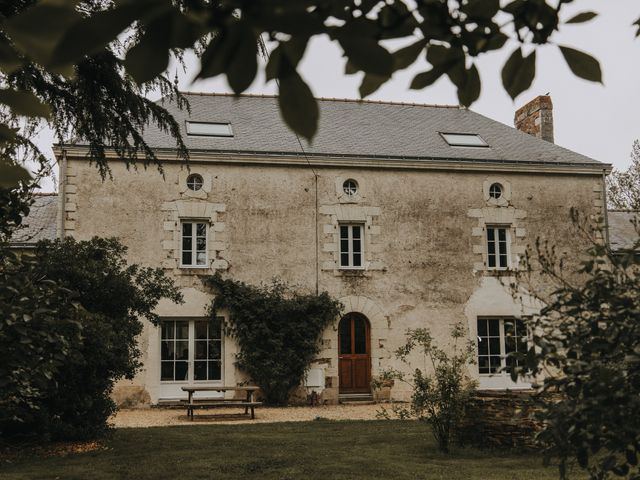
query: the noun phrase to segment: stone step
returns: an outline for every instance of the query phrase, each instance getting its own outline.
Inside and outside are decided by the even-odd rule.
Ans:
[[[373,398],[372,394],[363,393],[365,394],[339,394],[339,403],[346,405],[370,405],[376,403]]]

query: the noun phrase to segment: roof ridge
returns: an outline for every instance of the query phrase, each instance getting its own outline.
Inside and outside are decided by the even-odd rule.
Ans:
[[[313,97],[319,101],[343,102],[352,103],[375,104],[382,104],[404,106],[410,106],[436,108],[461,109],[466,109],[459,105],[437,104],[432,104],[409,102],[402,102],[383,100],[372,100],[349,98],[319,97]],[[278,98],[278,95],[268,94],[242,94],[238,95],[230,93],[206,92],[180,91],[182,95],[214,96],[225,97],[236,97],[259,98]]]

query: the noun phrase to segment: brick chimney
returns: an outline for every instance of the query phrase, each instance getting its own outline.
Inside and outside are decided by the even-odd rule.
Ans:
[[[552,143],[554,143],[553,118],[553,107],[551,97],[547,95],[543,95],[537,97],[516,111],[514,121],[515,127],[519,130]]]

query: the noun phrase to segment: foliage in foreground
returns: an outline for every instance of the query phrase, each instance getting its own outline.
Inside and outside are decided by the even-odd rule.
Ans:
[[[161,298],[165,297],[177,302],[181,300],[179,292],[161,270],[127,265],[124,257],[126,250],[116,239],[94,239],[82,242],[68,238],[51,242],[41,242],[33,255],[17,256],[4,247],[0,251],[0,305],[3,315],[0,321],[0,346],[4,359],[0,366],[0,436],[7,437],[22,435],[38,435],[44,438],[61,439],[90,438],[103,433],[107,427],[106,420],[116,409],[110,396],[114,383],[120,378],[132,378],[140,364],[136,338],[142,331],[141,317],[157,322],[153,310]]]
[[[453,437],[457,432],[463,419],[465,410],[476,388],[476,384],[468,375],[468,365],[475,362],[475,348],[472,342],[467,340],[461,349],[457,343],[462,339],[467,338],[466,331],[462,324],[457,324],[452,327],[451,334],[454,343],[450,346],[450,352],[437,346],[429,330],[425,328],[407,330],[407,343],[395,352],[397,358],[410,366],[409,357],[415,350],[430,362],[432,373],[416,368],[411,377],[398,370],[385,370],[375,383],[382,383],[398,380],[408,383],[413,389],[410,408],[394,406],[391,411],[401,418],[415,418],[428,423],[441,451],[448,454]],[[389,412],[382,410],[382,415],[390,418]]]
[[[225,333],[236,340],[240,348],[235,364],[248,375],[251,381],[260,387],[266,403],[286,406],[292,390],[300,385],[308,368],[319,352],[321,336],[325,329],[338,318],[342,308],[341,304],[324,292],[318,295],[297,293],[284,283],[276,281],[269,285],[259,287],[228,279],[222,279],[219,273],[208,278],[205,283],[216,292],[210,311],[211,318],[215,318],[222,310],[229,314],[225,317]]]
[[[27,0],[0,4],[2,21],[0,76],[10,88],[1,91],[0,101],[12,114],[51,119],[58,134],[71,125],[69,119],[80,120],[77,134],[92,136],[90,154],[100,164],[105,160],[104,148],[111,144],[123,158],[134,160],[136,152],[155,159],[139,134],[145,117],[175,137],[179,150],[185,151],[176,123],[161,107],[145,102],[140,93],[157,88],[180,99],[174,85],[164,76],[171,57],[181,59],[185,49],[193,49],[200,59],[200,70],[195,78],[209,78],[225,74],[232,90],[239,95],[250,87],[262,66],[258,61],[260,39],[269,38],[271,56],[264,70],[267,81],[277,80],[282,117],[294,132],[310,140],[316,133],[319,111],[311,90],[296,70],[311,39],[324,34],[339,45],[346,56],[345,74],[364,73],[360,91],[362,98],[370,95],[399,71],[426,57],[432,68],[416,75],[410,88],[423,89],[445,76],[456,86],[459,102],[467,106],[479,99],[482,81],[475,61],[481,55],[515,45],[502,70],[502,84],[512,99],[530,87],[536,74],[536,51],[540,45],[553,44],[552,35],[563,27],[592,21],[598,13],[584,10],[565,19],[566,6],[575,0],[517,0],[503,3],[498,0],[344,1],[290,0],[278,1],[226,2],[198,0],[129,0],[39,1]],[[598,60],[571,46],[557,45],[572,74],[590,81],[601,82],[602,74]],[[0,119],[0,141],[12,141],[16,136],[4,119]],[[390,52],[387,40],[402,40],[403,48]],[[104,119],[103,123],[93,121],[92,116]],[[73,108],[60,108],[60,102]],[[115,102],[108,101],[113,92]]]
[[[543,384],[537,386],[540,393],[550,393],[551,401],[545,400],[548,396],[540,395],[540,419],[544,427],[537,437],[545,449],[546,458],[559,458],[561,478],[566,478],[568,466],[575,460],[595,480],[607,479],[611,475],[640,480],[639,458],[640,445],[640,256],[631,254],[615,255],[605,246],[594,230],[582,227],[582,232],[591,242],[589,257],[581,266],[582,281],[571,280],[553,249],[538,245],[536,253],[529,262],[555,290],[550,297],[545,297],[546,306],[528,322],[531,335],[531,347],[526,355],[521,355],[521,374],[530,369],[536,374],[544,374]],[[578,215],[573,211],[574,222],[579,223]]]

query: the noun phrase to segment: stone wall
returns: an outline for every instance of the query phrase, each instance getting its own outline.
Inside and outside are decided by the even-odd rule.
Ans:
[[[203,317],[212,297],[200,280],[215,272],[256,285],[278,277],[304,292],[325,291],[344,302],[347,311],[365,314],[371,325],[371,373],[373,378],[386,368],[410,369],[395,359],[393,352],[404,343],[407,328],[429,327],[440,346],[448,344],[451,325],[460,322],[468,324],[470,338],[474,339],[477,316],[495,315],[512,316],[524,313],[501,282],[509,282],[508,272],[487,271],[483,227],[494,222],[510,222],[513,266],[539,235],[556,243],[558,251],[577,261],[580,250],[568,216],[572,206],[586,213],[597,214],[603,206],[600,172],[568,174],[545,171],[481,170],[426,170],[359,167],[347,163],[317,168],[316,175],[306,166],[226,163],[224,158],[190,163],[190,172],[201,174],[207,187],[199,195],[189,194],[185,186],[186,166],[171,161],[164,164],[164,177],[152,169],[127,170],[123,163],[111,161],[112,179],[101,180],[94,167],[81,157],[70,157],[65,179],[64,232],[79,239],[116,236],[128,247],[128,259],[145,266],[162,267],[174,279],[186,298],[181,306],[162,301],[156,313],[167,318]],[[204,219],[210,224],[209,266],[199,269],[177,267],[180,234],[177,229],[180,219]],[[146,323],[140,342],[144,365],[131,384],[144,388],[153,404],[160,398],[160,338],[158,328]],[[354,272],[341,270],[336,266],[337,225],[343,221],[360,222],[365,230],[365,268]],[[317,365],[326,377],[321,399],[334,403],[338,398],[338,324],[326,328]],[[246,379],[233,366],[238,345],[226,337],[223,348],[223,382],[229,386]],[[358,195],[348,200],[340,193],[343,179],[356,179],[360,189]],[[494,202],[487,192],[492,181],[505,186],[504,201]],[[408,399],[411,391],[397,384],[391,393],[395,399]],[[423,362],[417,356],[410,361]]]
[[[542,425],[532,417],[536,408],[532,400],[533,391],[478,391],[466,413],[464,424],[460,436],[462,442],[485,448],[506,447],[532,449],[536,448],[534,437]]]

